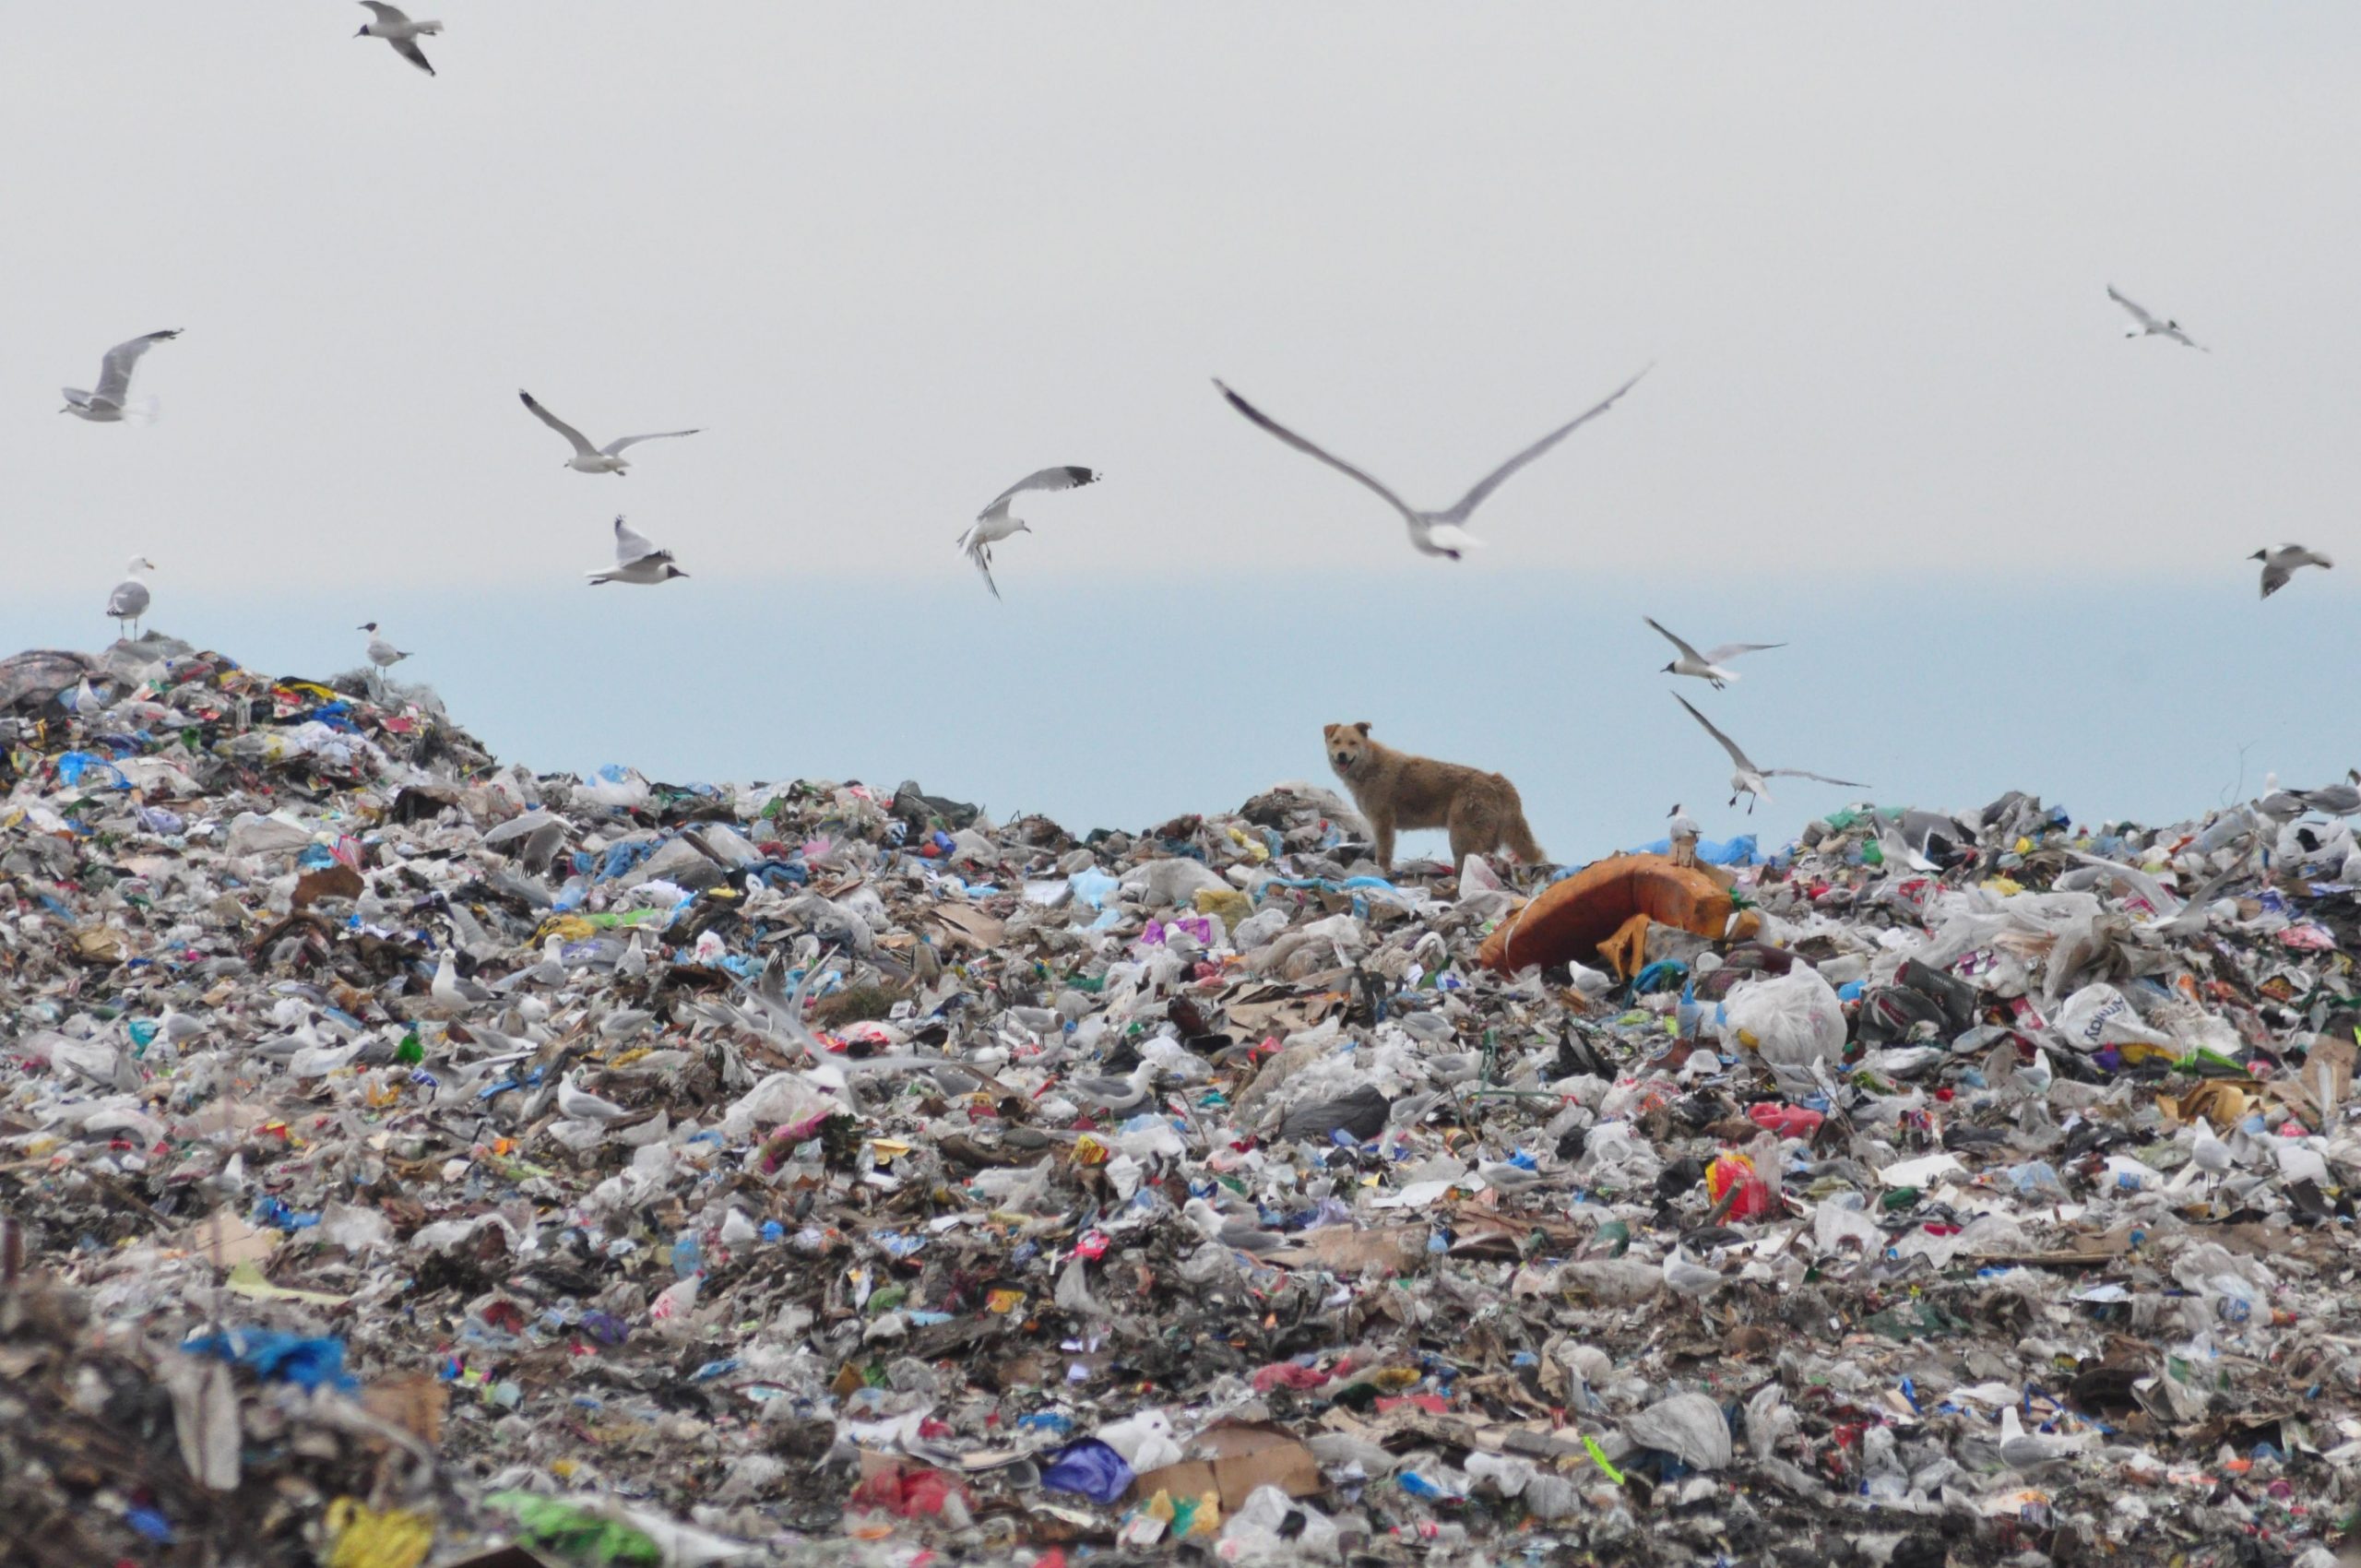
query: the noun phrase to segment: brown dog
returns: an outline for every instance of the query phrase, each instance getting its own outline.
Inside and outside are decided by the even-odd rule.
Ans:
[[[1390,871],[1396,830],[1446,827],[1454,868],[1469,854],[1489,854],[1504,846],[1522,861],[1537,865],[1546,860],[1525,819],[1517,790],[1502,775],[1397,752],[1370,739],[1369,722],[1325,725],[1323,733],[1330,762],[1374,832],[1376,859]]]

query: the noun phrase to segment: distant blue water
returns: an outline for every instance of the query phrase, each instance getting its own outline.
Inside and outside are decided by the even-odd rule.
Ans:
[[[416,655],[398,673],[434,685],[457,719],[500,753],[546,772],[623,761],[664,779],[859,778],[891,787],[906,777],[1005,816],[1038,809],[1072,828],[1144,826],[1183,812],[1226,809],[1283,778],[1329,778],[1319,742],[1323,722],[1368,719],[1389,744],[1508,773],[1546,850],[1572,861],[1658,837],[1670,804],[1685,801],[1710,838],[1757,830],[1767,849],[1850,792],[1787,779],[1752,820],[1726,806],[1726,759],[1667,695],[1679,689],[1764,764],[1869,780],[1879,802],[1963,808],[2023,787],[2084,819],[2177,820],[2259,788],[2267,768],[2296,786],[2327,782],[2361,759],[2354,672],[2361,668],[2361,600],[2336,574],[2310,573],[2265,605],[2243,573],[2213,587],[2023,585],[1980,567],[1918,582],[1856,577],[1695,582],[1678,593],[1644,581],[1459,574],[1273,582],[1012,579],[997,604],[973,580],[722,582],[718,572],[657,589],[563,587],[481,595],[388,590],[324,601],[188,592],[160,582],[155,626],[276,673],[330,674],[359,663],[359,621],[374,618]],[[100,646],[110,632],[91,595],[0,592],[0,646]],[[1787,639],[1792,646],[1748,658],[1745,681],[1722,693],[1659,673],[1670,652],[1639,620],[1644,610],[1698,642]],[[1410,852],[1442,852],[1436,833],[1406,838]]]

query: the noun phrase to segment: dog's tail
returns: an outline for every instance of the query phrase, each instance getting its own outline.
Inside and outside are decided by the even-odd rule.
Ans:
[[[1512,792],[1502,833],[1503,842],[1521,862],[1529,865],[1541,865],[1548,863],[1548,859],[1536,841],[1523,813],[1520,800]]]

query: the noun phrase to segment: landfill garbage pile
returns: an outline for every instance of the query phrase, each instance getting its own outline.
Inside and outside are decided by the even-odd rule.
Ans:
[[[159,636],[0,665],[0,1558],[25,1562],[441,1564],[985,1562],[2001,1563],[2331,1564],[2361,1503],[2361,1313],[2352,1305],[2359,854],[2345,826],[2278,795],[2177,826],[2089,828],[2023,794],[1968,815],[1850,809],[1780,849],[1684,844],[1519,886],[1479,861],[1375,873],[1362,825],[1327,790],[1283,785],[1231,812],[1079,839],[1039,816],[1003,822],[908,784],[669,785],[621,767],[577,778],[500,765],[417,689],[269,678]]]

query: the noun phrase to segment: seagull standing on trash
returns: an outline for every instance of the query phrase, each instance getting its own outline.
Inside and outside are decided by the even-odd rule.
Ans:
[[[154,344],[178,337],[183,329],[169,329],[150,333],[115,345],[104,354],[99,386],[95,392],[68,387],[61,389],[66,401],[61,410],[92,422],[121,422],[128,414],[151,419],[156,406],[152,398],[136,408],[128,399],[129,386],[137,360]]]
[[[355,36],[385,40],[400,55],[433,77],[436,73],[415,41],[420,37],[437,35],[443,31],[443,24],[436,20],[413,21],[400,9],[381,0],[360,0],[375,19],[363,25]]]
[[[1262,1229],[1255,1221],[1227,1217],[1216,1211],[1204,1198],[1191,1196],[1181,1210],[1189,1224],[1206,1239],[1235,1251],[1257,1254],[1278,1251],[1287,1244],[1281,1237]]]
[[[143,570],[151,571],[156,569],[153,563],[143,556],[135,556],[127,563],[125,577],[112,590],[104,613],[121,623],[127,621],[132,624],[132,636],[136,636],[138,624],[151,601],[150,593],[143,578],[137,575]]]
[[[2126,339],[2137,339],[2151,335],[2162,336],[2201,351],[2210,351],[2189,338],[2175,320],[2159,318],[2123,294],[2110,284],[2107,289],[2108,296],[2131,316],[2135,325],[2126,330]]]
[[[520,389],[519,398],[532,414],[572,444],[575,454],[563,465],[583,473],[623,475],[630,464],[621,454],[630,446],[647,440],[676,438],[700,433],[697,428],[625,436],[615,439],[599,447],[594,447],[579,431],[552,415],[528,393]]]
[[[955,542],[975,565],[997,600],[1000,597],[991,571],[991,546],[1020,531],[1031,531],[1027,523],[1012,516],[1009,509],[1014,496],[1030,491],[1053,492],[1078,488],[1097,481],[1102,475],[1084,466],[1066,465],[1041,469],[1008,487],[979,513],[976,521]]]
[[[613,522],[617,564],[612,568],[586,574],[591,586],[611,583],[651,585],[690,576],[677,567],[671,551],[660,548],[628,526],[623,516],[618,515]]]
[[[408,651],[399,649],[380,635],[378,624],[373,622],[361,624],[357,629],[369,635],[365,656],[380,673],[410,656]]]
[[[2348,816],[2361,811],[2361,770],[2348,770],[2347,780],[2318,789],[2293,792],[2309,808],[2329,816]]]
[[[609,1122],[633,1114],[628,1109],[582,1089],[578,1085],[574,1071],[569,1071],[560,1078],[556,1099],[560,1112],[568,1119],[577,1121]]]
[[[1756,797],[1767,802],[1772,800],[1763,782],[1773,777],[1800,778],[1845,788],[1868,789],[1868,784],[1835,778],[1801,769],[1756,767],[1742,750],[1683,697],[1675,693],[1676,700],[1722,745],[1730,757],[1735,769],[1730,780],[1733,793],[1728,803],[1735,806],[1740,795],[1748,796],[1748,814],[1751,814]]]
[[[1214,383],[1232,407],[1252,422],[1283,442],[1352,478],[1378,494],[1399,513],[1407,526],[1411,546],[1421,553],[1456,560],[1483,542],[1466,531],[1465,526],[1475,508],[1513,474],[1550,449],[1578,427],[1608,410],[1647,373],[1644,369],[1593,407],[1516,454],[1475,484],[1456,504],[1441,512],[1416,510],[1375,479],[1277,423],[1216,378]]]
[[[2063,1459],[2089,1446],[2094,1434],[2085,1433],[2072,1437],[2026,1432],[2014,1405],[2004,1406],[2000,1413],[1999,1454],[2004,1463],[2020,1471],[2029,1471]]]
[[[1126,1077],[1096,1076],[1071,1080],[1064,1086],[1069,1093],[1111,1117],[1124,1118],[1139,1109],[1151,1099],[1157,1069],[1152,1062],[1142,1061]]]
[[[2260,596],[2266,600],[2287,584],[2295,571],[2308,565],[2314,565],[2326,569],[2333,564],[2329,557],[2300,545],[2289,543],[2269,550],[2259,550],[2248,558],[2263,563],[2260,577]]]
[[[1724,661],[1746,653],[1781,647],[1785,644],[1721,644],[1701,654],[1696,648],[1650,617],[1643,617],[1645,624],[1671,642],[1679,650],[1679,657],[1663,667],[1665,672],[1707,680],[1715,689],[1724,689],[1726,683],[1739,679],[1737,673],[1724,667]]]

